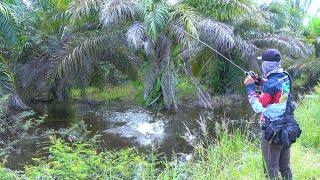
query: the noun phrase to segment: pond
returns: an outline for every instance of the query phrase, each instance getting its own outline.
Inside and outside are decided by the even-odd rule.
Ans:
[[[157,149],[157,153],[163,153],[170,158],[173,153],[180,153],[187,154],[192,152],[192,148],[182,137],[186,132],[185,126],[192,131],[200,127],[197,121],[201,117],[209,117],[213,120],[206,123],[209,128],[214,127],[214,122],[226,119],[237,121],[246,121],[254,115],[250,110],[246,100],[239,98],[228,103],[222,102],[221,104],[217,104],[213,110],[207,110],[191,105],[186,105],[176,112],[170,112],[164,111],[158,112],[128,103],[119,103],[115,105],[106,104],[84,103],[77,102],[71,103],[41,103],[33,104],[33,108],[35,112],[35,117],[47,115],[42,124],[38,127],[37,131],[39,131],[35,137],[30,140],[24,141],[18,143],[19,148],[18,152],[13,151],[6,159],[5,166],[12,169],[23,169],[24,165],[32,162],[31,158],[47,156],[46,151],[42,150],[50,144],[48,138],[41,138],[45,132],[52,131],[66,130],[71,127],[80,122],[84,122],[86,132],[90,131],[89,136],[96,134],[100,135],[99,142],[102,147],[109,150],[115,150],[127,147],[135,147],[140,151],[148,151],[153,147]],[[66,139],[72,142],[82,137],[81,131],[77,133],[69,133]],[[240,125],[236,125],[231,128],[240,128]]]

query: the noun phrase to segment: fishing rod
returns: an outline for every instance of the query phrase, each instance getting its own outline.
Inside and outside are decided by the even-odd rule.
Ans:
[[[195,39],[207,47],[212,50],[216,53],[222,57],[230,63],[236,67],[243,72],[244,72],[244,74],[248,76],[249,74],[253,79],[257,79],[257,75],[252,71],[247,71],[245,70],[235,63],[230,59],[225,56],[217,50],[213,48],[206,43],[201,40],[195,36],[186,31],[184,31],[186,34]]]

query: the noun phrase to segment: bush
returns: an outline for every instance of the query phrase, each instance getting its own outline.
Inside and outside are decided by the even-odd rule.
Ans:
[[[50,156],[49,156],[48,160],[42,159],[35,159],[38,165],[32,166],[27,166],[25,172],[28,177],[32,179],[129,179],[140,174],[139,173],[138,169],[144,168],[148,169],[150,167],[148,163],[132,149],[124,149],[114,153],[104,152],[98,153],[90,144],[77,143],[71,146],[58,139],[59,140],[54,140],[54,144],[49,149]]]

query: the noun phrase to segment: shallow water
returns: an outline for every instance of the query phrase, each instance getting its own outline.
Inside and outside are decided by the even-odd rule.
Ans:
[[[151,149],[151,147],[157,147],[158,153],[163,153],[169,157],[174,153],[182,153],[189,154],[192,150],[191,146],[181,137],[185,135],[185,125],[192,130],[199,128],[197,121],[200,116],[205,117],[210,117],[213,121],[208,122],[209,129],[214,126],[214,122],[222,119],[239,120],[247,120],[251,115],[248,106],[245,102],[238,100],[229,104],[221,105],[210,111],[191,106],[183,108],[176,112],[155,112],[141,107],[123,103],[115,106],[111,105],[96,105],[81,103],[42,103],[34,104],[33,108],[38,116],[48,115],[44,123],[39,128],[44,132],[51,129],[57,130],[68,128],[83,120],[88,131],[92,134],[100,134],[101,146],[109,150],[113,150],[128,147],[136,147],[142,151]],[[14,169],[20,169],[26,164],[30,163],[32,157],[43,157],[47,155],[42,149],[48,145],[48,140],[40,137],[36,137],[31,140],[23,141],[18,145],[21,150],[19,153],[13,153],[7,158],[6,167]],[[72,141],[78,139],[77,134],[69,135],[68,140]],[[235,126],[232,128],[239,128]]]

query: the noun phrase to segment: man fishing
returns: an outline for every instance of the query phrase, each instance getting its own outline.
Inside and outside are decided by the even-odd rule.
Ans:
[[[293,140],[288,138],[288,132],[279,130],[278,126],[274,125],[276,123],[284,121],[285,117],[293,117],[293,110],[288,110],[288,99],[291,88],[291,77],[285,72],[284,72],[281,66],[281,56],[279,51],[275,49],[267,49],[262,54],[261,61],[262,59],[262,68],[265,80],[255,78],[249,75],[245,78],[244,82],[248,95],[249,102],[256,113],[261,113],[260,122],[262,128],[261,135],[261,147],[264,160],[266,165],[265,169],[268,173],[268,177],[272,179],[278,179],[278,171],[281,171],[281,176],[285,179],[292,179],[292,173],[289,165],[290,163],[290,147]],[[260,86],[262,93],[256,93],[256,85]],[[301,131],[297,130],[300,136]],[[275,135],[277,131],[279,135]],[[286,128],[289,126],[286,123]],[[270,129],[272,129],[270,134]],[[273,126],[269,125],[273,124]]]

